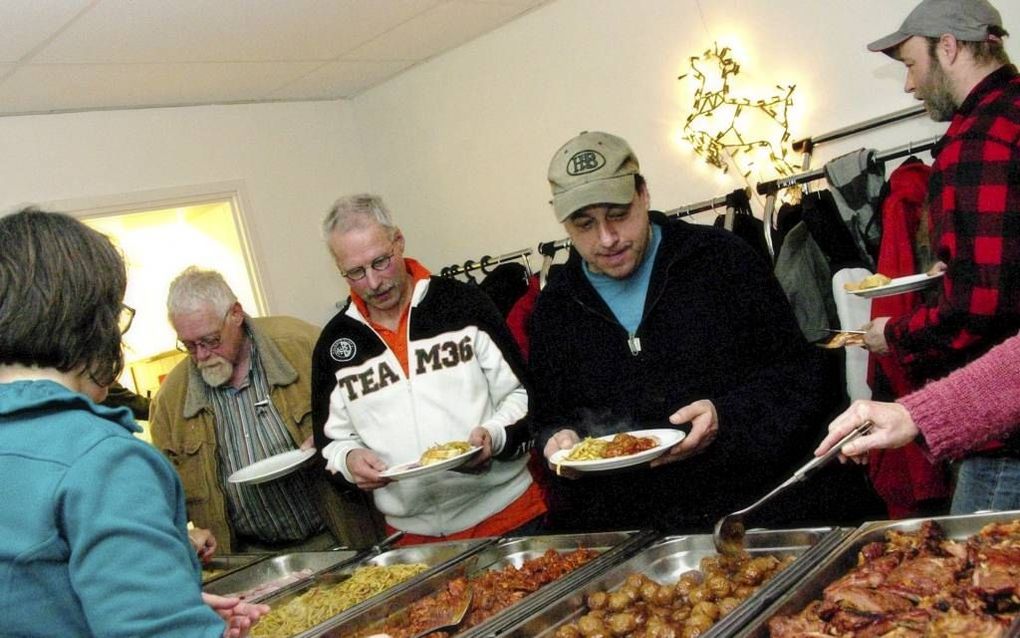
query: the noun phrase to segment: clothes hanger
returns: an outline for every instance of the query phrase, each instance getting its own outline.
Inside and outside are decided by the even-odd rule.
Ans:
[[[472,284],[478,285],[478,282],[470,272],[478,263],[473,260],[468,259],[463,266],[463,273],[467,281],[468,281]]]
[[[518,257],[521,261],[525,269],[525,278],[530,285],[530,281],[533,275],[533,272],[529,262],[530,251],[529,251],[522,254]]]

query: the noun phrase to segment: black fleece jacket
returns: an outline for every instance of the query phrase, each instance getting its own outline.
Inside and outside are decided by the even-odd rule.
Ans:
[[[765,261],[740,240],[725,231],[668,219],[653,211],[651,221],[662,226],[662,236],[648,290],[643,317],[636,333],[641,351],[633,355],[628,334],[582,273],[582,259],[573,249],[563,272],[541,292],[531,322],[532,428],[540,451],[555,432],[569,427],[583,436],[654,427],[669,427],[668,416],[691,401],[710,399],[719,415],[719,437],[700,455],[658,468],[641,467],[615,474],[589,474],[576,481],[553,476],[550,497],[554,528],[595,530],[652,527],[669,532],[708,531],[720,515],[749,504],[791,473],[819,439],[832,398],[823,396],[820,358],[804,340],[784,294]]]

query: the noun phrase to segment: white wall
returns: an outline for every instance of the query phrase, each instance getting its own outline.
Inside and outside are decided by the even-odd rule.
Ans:
[[[897,28],[916,0],[699,0],[645,0],[557,0],[494,32],[420,66],[350,101],[121,111],[0,118],[0,208],[20,203],[74,200],[238,180],[244,182],[248,221],[271,313],[289,313],[321,324],[333,312],[333,302],[346,292],[321,245],[317,226],[336,196],[369,189],[384,195],[404,228],[410,253],[434,269],[485,254],[496,255],[564,236],[549,210],[545,174],[549,157],[562,142],[583,129],[605,129],[625,136],[637,151],[650,184],[654,206],[668,208],[721,195],[740,185],[732,178],[721,179],[675,147],[670,137],[687,115],[676,76],[687,68],[687,57],[735,34],[750,54],[737,81],[796,83],[802,118],[793,132],[796,137],[823,132],[915,104],[903,91],[900,64],[864,50],[864,44]],[[820,150],[818,161],[860,146],[884,148],[936,134],[942,127],[920,120]],[[1020,60],[1020,3],[997,0],[1006,26],[1016,33],[1007,46],[1014,61]]]
[[[745,81],[798,84],[794,96],[802,118],[793,130],[795,138],[820,133],[918,104],[902,91],[903,71],[899,62],[865,50],[865,44],[896,29],[917,0],[557,0],[490,34],[404,74],[354,99],[356,118],[374,188],[386,198],[408,235],[408,250],[434,269],[485,254],[496,255],[564,236],[553,220],[545,176],[549,158],[559,145],[583,129],[601,129],[621,134],[634,146],[650,184],[653,206],[665,209],[717,197],[741,185],[731,177],[720,179],[669,141],[688,113],[676,77],[688,68],[687,58],[726,38],[737,35],[748,55],[733,88]],[[939,134],[945,127],[923,118],[819,149],[815,167],[831,157],[861,147],[883,149]],[[1013,61],[1020,60],[1020,3],[997,0],[1005,25],[1017,34],[1007,45]]]
[[[100,200],[109,195],[186,187],[226,181],[243,181],[246,218],[270,313],[295,315],[320,324],[335,312],[334,302],[346,293],[320,239],[319,223],[338,194],[367,188],[367,172],[359,154],[348,102],[320,102],[119,111],[0,118],[0,206],[68,200]]]

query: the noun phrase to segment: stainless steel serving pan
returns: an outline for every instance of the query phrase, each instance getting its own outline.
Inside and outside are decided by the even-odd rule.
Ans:
[[[214,580],[203,586],[203,592],[220,595],[231,595],[252,590],[276,581],[301,574],[305,574],[286,586],[312,578],[315,574],[352,560],[358,556],[358,552],[351,550],[338,550],[317,552],[297,552],[274,555],[242,568]],[[274,593],[274,589],[246,599],[252,602],[263,599]],[[277,590],[285,588],[281,586]]]
[[[396,548],[376,554],[362,554],[359,558],[320,572],[308,580],[281,590],[261,601],[273,607],[283,605],[300,596],[317,584],[337,582],[350,576],[357,568],[368,565],[385,566],[404,564],[424,563],[430,568],[415,577],[344,611],[334,618],[348,617],[373,606],[377,600],[383,600],[423,579],[427,579],[433,574],[444,571],[460,561],[498,542],[494,537],[461,541],[453,541]],[[325,623],[296,634],[300,636],[316,636]]]
[[[602,571],[607,565],[630,556],[656,538],[656,534],[649,531],[538,536],[506,539],[479,552],[464,564],[451,566],[430,578],[424,578],[364,610],[340,616],[309,635],[337,638],[349,638],[379,625],[417,600],[442,590],[448,582],[462,575],[473,576],[488,570],[496,570],[511,565],[519,567],[526,561],[540,556],[551,548],[566,553],[583,547],[601,552],[599,557],[496,614],[474,628],[457,634],[464,637],[496,632],[522,610],[530,610],[541,605],[548,595],[556,595],[565,588],[571,589],[578,583]]]
[[[518,617],[514,623],[503,627],[501,632],[478,635],[520,638],[551,638],[560,626],[578,619],[585,611],[585,601],[588,595],[597,591],[611,591],[621,586],[630,574],[641,573],[660,583],[676,582],[683,573],[698,568],[702,559],[716,554],[712,534],[670,536],[644,549],[630,559],[618,563],[602,573],[554,599],[547,600],[545,605],[527,617]],[[797,580],[797,575],[816,564],[843,539],[847,530],[836,528],[813,528],[777,531],[757,530],[748,531],[745,540],[747,551],[753,555],[798,556],[793,564],[770,580],[729,615],[703,636],[727,636],[742,618],[766,605]]]
[[[203,584],[212,583],[226,576],[251,565],[267,558],[271,554],[251,553],[239,553],[237,554],[230,554],[216,555],[207,562],[202,565],[203,575]],[[216,574],[209,576],[206,575],[211,570],[217,570]]]
[[[856,565],[859,550],[868,543],[885,540],[885,532],[892,530],[908,532],[917,530],[925,520],[933,520],[938,522],[950,539],[962,539],[977,533],[986,524],[1020,519],[1020,511],[1002,512],[891,521],[881,521],[866,523],[850,534],[827,557],[799,579],[790,589],[754,618],[748,620],[744,627],[733,635],[742,638],[764,638],[769,635],[768,620],[776,615],[788,615],[797,613],[812,601],[821,598],[825,587],[845,574]]]

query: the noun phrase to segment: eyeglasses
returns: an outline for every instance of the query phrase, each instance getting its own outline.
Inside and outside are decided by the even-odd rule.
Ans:
[[[395,253],[391,252],[389,254],[378,257],[370,263],[370,267],[376,271],[382,271],[388,268]],[[346,271],[341,270],[341,275],[346,278],[352,281],[356,281],[364,278],[368,272],[365,266],[359,266]]]
[[[222,331],[226,324],[226,321],[234,307],[231,306],[221,320],[219,329],[213,334],[201,338],[194,341],[183,341],[179,339],[176,342],[176,349],[182,352],[192,355],[196,354],[199,348],[203,348],[207,352],[211,352],[220,346],[222,342]]]
[[[135,309],[125,304],[121,304],[121,310],[118,319],[118,325],[121,335],[125,334],[130,328],[136,313]]]

